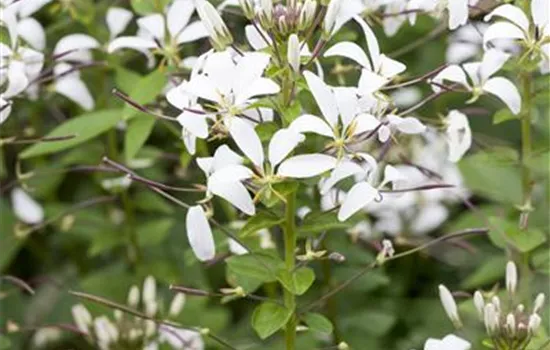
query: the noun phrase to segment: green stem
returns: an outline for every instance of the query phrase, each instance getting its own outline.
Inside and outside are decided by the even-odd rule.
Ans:
[[[128,257],[131,264],[137,265],[140,260],[141,256],[135,224],[134,209],[131,201],[127,192],[126,191],[122,193],[121,198],[124,209],[126,220],[127,225],[126,226],[128,238],[129,245],[128,246]]]
[[[522,214],[527,213],[531,210],[531,188],[532,184],[531,173],[529,166],[532,151],[531,130],[531,117],[532,101],[531,86],[532,88],[531,73],[526,72],[521,75],[522,97],[523,109],[521,113],[521,131],[522,145],[521,149],[522,171],[522,183],[523,193]]]
[[[293,272],[295,267],[295,256],[297,235],[296,234],[295,216],[296,204],[295,192],[294,192],[286,196],[285,221],[283,229],[284,235],[285,259],[285,265],[286,271]],[[284,303],[286,308],[292,310],[292,315],[285,328],[285,338],[286,350],[295,350],[296,332],[297,320],[295,311],[296,309],[296,302],[294,294],[285,288],[284,289]]]
[[[337,307],[335,298],[328,298],[326,305],[326,309],[327,315],[333,326],[334,343],[339,344],[341,340],[341,337],[338,325],[337,318]],[[326,288],[327,286],[328,291],[335,287],[332,275],[331,261],[328,259],[322,260],[322,267]],[[321,250],[327,250],[324,243]]]

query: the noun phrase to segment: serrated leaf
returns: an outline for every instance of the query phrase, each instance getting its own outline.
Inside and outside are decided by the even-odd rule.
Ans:
[[[122,119],[122,109],[108,109],[84,114],[78,117],[68,120],[56,128],[45,137],[49,138],[73,136],[72,138],[62,141],[39,143],[33,145],[25,149],[18,157],[24,159],[59,152],[68,149],[94,138],[112,128]]]
[[[315,276],[314,271],[310,268],[306,267],[302,267],[291,273],[285,270],[281,270],[277,275],[277,279],[283,286],[287,290],[296,295],[301,295],[305,293],[311,286],[315,280]]]
[[[303,320],[306,324],[310,330],[322,333],[329,334],[333,333],[333,326],[330,320],[321,314],[317,313],[307,313],[303,318]]]
[[[266,339],[283,327],[284,327],[292,315],[292,311],[280,305],[272,303],[263,303],[254,310],[252,317],[252,326],[261,339]]]
[[[518,226],[517,222],[508,221],[502,218],[496,217],[490,217],[489,220],[492,228],[489,233],[489,237],[496,246],[503,249],[510,245],[514,247],[519,251],[523,253],[530,252],[545,242],[547,238],[542,231],[531,227],[529,230],[521,230]]]
[[[272,227],[278,225],[284,221],[284,219],[265,211],[258,212],[258,213],[249,219],[241,230],[239,235],[244,238],[257,232],[260,230]]]
[[[128,161],[133,159],[147,140],[151,133],[153,129],[155,124],[155,120],[153,117],[145,115],[141,115],[131,120],[125,135],[125,146],[124,144],[125,159]]]

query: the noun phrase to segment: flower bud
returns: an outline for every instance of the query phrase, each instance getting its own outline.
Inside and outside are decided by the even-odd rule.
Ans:
[[[154,317],[156,314],[158,310],[158,305],[156,301],[154,300],[150,301],[144,302],[145,310],[145,314],[150,317]]]
[[[516,290],[518,277],[517,272],[517,268],[514,262],[510,261],[507,263],[506,270],[506,287],[509,293],[513,295],[513,293],[514,295]]]
[[[233,43],[233,38],[223,20],[213,5],[205,0],[198,0],[196,6],[197,12],[205,28],[209,35],[214,48],[219,51],[223,51],[225,48]]]
[[[539,293],[541,294],[538,294],[535,300],[533,309],[533,313],[537,313],[541,311],[544,304],[545,298],[545,294],[543,293]]]
[[[492,303],[488,303],[485,307],[484,314],[484,321],[486,329],[489,335],[493,334],[498,330],[499,326],[499,322],[497,313],[495,307]]]
[[[243,12],[243,13],[248,20],[252,20],[255,16],[255,8],[253,0],[239,0],[239,4]]]
[[[531,335],[535,334],[538,330],[541,324],[541,317],[537,314],[532,314],[529,318],[528,327],[528,331]]]
[[[71,312],[75,323],[77,327],[80,331],[85,333],[89,333],[89,327],[92,323],[92,316],[83,304],[79,304],[72,307]]]
[[[519,304],[516,308],[517,313],[521,314],[522,313],[525,311],[525,306],[523,304]]]
[[[260,8],[258,12],[258,19],[263,29],[267,30],[271,29],[274,25],[273,10],[273,4],[272,0],[261,0],[260,4]]]
[[[450,291],[443,285],[439,285],[439,294],[441,302],[446,313],[455,326],[455,327],[460,328],[462,324],[459,317],[456,303]]]
[[[110,320],[104,316],[102,316],[94,320],[94,331],[99,342],[103,345],[107,345],[117,341],[119,336],[118,328],[113,324]]]
[[[156,300],[156,282],[154,278],[155,277],[149,276],[145,279],[143,286],[143,292],[142,299],[145,304],[148,303],[157,301]]]
[[[156,330],[156,325],[154,321],[150,320],[146,320],[145,323],[145,333],[146,337],[150,337],[155,334]]]
[[[291,67],[294,71],[295,72],[299,72],[300,68],[300,45],[298,37],[296,34],[291,34],[288,40],[287,56],[288,62]]]
[[[506,325],[507,329],[511,336],[514,336],[516,332],[516,322],[514,314],[510,313],[509,313],[506,318]]]
[[[174,297],[170,305],[169,311],[169,315],[175,317],[179,315],[184,307],[186,298],[184,293],[177,293]]]
[[[476,291],[474,294],[473,301],[477,311],[480,318],[481,319],[483,320],[483,317],[485,304],[483,296],[480,291]]]
[[[331,0],[328,6],[325,16],[323,24],[323,34],[326,38],[330,37],[335,27],[337,16],[339,14],[342,3],[342,0]]]
[[[303,31],[308,28],[313,24],[317,8],[317,4],[315,0],[306,0],[302,6],[299,16],[298,29]]]
[[[497,313],[501,311],[501,304],[500,300],[498,296],[493,296],[493,298],[491,300],[494,306]]]
[[[127,304],[132,307],[135,308],[136,308],[139,302],[140,295],[140,291],[138,287],[134,285],[134,286],[131,287],[127,298]]]

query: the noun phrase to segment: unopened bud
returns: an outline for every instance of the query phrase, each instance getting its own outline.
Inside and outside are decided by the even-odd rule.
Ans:
[[[441,302],[445,311],[449,318],[455,326],[456,328],[460,328],[462,325],[459,317],[456,303],[450,291],[443,285],[439,285],[439,294]]]
[[[145,336],[150,337],[155,334],[156,330],[156,326],[157,327],[155,322],[151,320],[145,320]]]
[[[197,12],[208,34],[215,49],[222,52],[225,48],[233,43],[233,38],[226,25],[214,6],[205,0],[198,0],[196,3]]]
[[[476,291],[474,294],[473,299],[474,305],[476,309],[481,320],[483,320],[483,315],[484,311],[485,303],[482,293],[480,291]]]
[[[156,314],[158,310],[158,303],[154,300],[150,301],[148,301],[144,302],[145,310],[145,314],[150,317],[154,317]]]
[[[243,13],[248,20],[252,20],[255,16],[255,9],[254,2],[251,0],[239,0],[239,4],[243,12]]]
[[[488,303],[485,307],[484,314],[484,321],[486,329],[489,335],[493,335],[498,329],[499,325],[498,316],[495,307],[492,303]]]
[[[518,313],[520,314],[524,312],[525,310],[525,306],[523,304],[519,304],[516,308],[517,312]]]
[[[143,290],[142,299],[145,304],[149,303],[157,301],[156,300],[156,282],[154,278],[155,277],[149,276],[145,279],[143,286]]]
[[[337,347],[338,350],[348,350],[350,349],[349,345],[345,342],[340,342]]]
[[[329,259],[338,263],[341,263],[345,261],[346,259],[346,257],[342,254],[337,252],[333,252],[329,254],[328,259]]]
[[[509,261],[506,266],[506,287],[509,293],[513,295],[515,293],[517,285],[518,276],[517,272],[517,268],[514,262],[510,261]]]
[[[543,293],[539,293],[541,294],[538,294],[535,300],[533,309],[533,313],[538,313],[541,311],[544,304],[545,298],[545,294]]]
[[[382,241],[382,248],[380,252],[378,254],[376,259],[378,264],[380,265],[384,263],[387,259],[392,257],[395,253],[392,242],[386,239]]]
[[[541,322],[541,317],[537,314],[532,314],[529,318],[528,327],[528,331],[531,335],[535,334],[538,330],[540,326]]]
[[[500,298],[497,296],[493,296],[493,298],[491,300],[494,306],[497,313],[501,311],[501,305]]]
[[[185,299],[185,294],[181,293],[177,293],[172,300],[169,310],[169,315],[175,317],[179,315],[183,309],[183,308],[185,304],[186,297]]]
[[[342,4],[342,0],[331,0],[328,6],[325,16],[323,24],[323,35],[327,38],[331,36],[335,28],[336,20],[340,10]]]
[[[84,305],[79,304],[72,307],[71,312],[75,323],[77,327],[81,332],[85,333],[89,333],[89,327],[92,323],[93,320],[91,315]]]
[[[288,40],[287,58],[289,64],[294,71],[295,72],[299,72],[300,68],[300,45],[298,36],[295,34],[291,34]]]
[[[140,296],[140,291],[138,287],[134,285],[134,286],[131,287],[129,293],[128,292],[127,303],[128,305],[134,308],[136,308],[139,302]]]
[[[506,327],[510,335],[514,336],[516,332],[516,322],[514,314],[511,313],[507,315],[506,320]]]
[[[317,4],[315,0],[306,0],[302,6],[299,16],[298,29],[302,31],[308,28],[313,24],[317,8]]]
[[[123,317],[123,315],[124,315],[122,311],[117,309],[118,310],[114,310],[113,315],[114,313],[114,319],[117,321],[121,321]]]

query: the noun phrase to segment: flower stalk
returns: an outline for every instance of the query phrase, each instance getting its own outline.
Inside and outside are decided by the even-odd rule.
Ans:
[[[293,192],[286,196],[285,220],[283,228],[284,238],[285,265],[286,271],[293,272],[295,267],[295,262],[296,240],[297,238],[295,220],[296,202],[295,192]],[[284,301],[285,307],[292,311],[292,315],[286,325],[285,332],[285,338],[286,350],[295,350],[297,317],[295,312],[296,308],[296,304],[295,295],[290,291],[285,288],[284,291]]]

